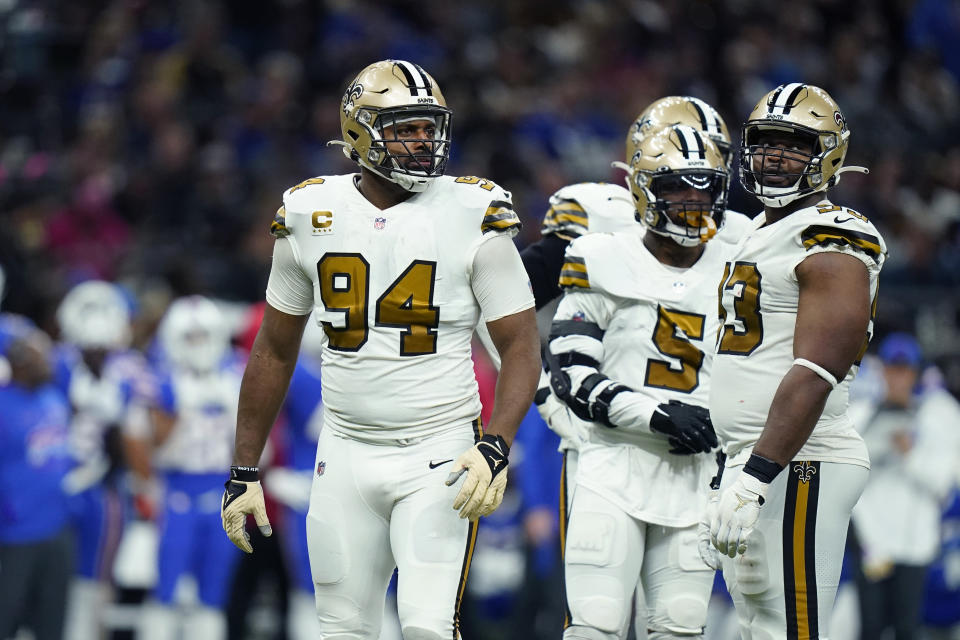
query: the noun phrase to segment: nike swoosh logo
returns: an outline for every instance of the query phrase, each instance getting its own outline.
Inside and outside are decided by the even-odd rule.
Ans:
[[[430,469],[434,469],[442,465],[453,461],[453,459],[446,459],[448,460],[438,461],[440,462],[434,461],[430,461],[429,463],[429,467]]]
[[[844,223],[853,219],[852,217],[844,219],[841,219],[837,216],[834,217],[834,222],[838,224],[840,224]]]

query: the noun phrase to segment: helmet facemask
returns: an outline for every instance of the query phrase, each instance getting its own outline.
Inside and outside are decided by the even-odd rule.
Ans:
[[[424,191],[433,178],[443,175],[449,158],[451,114],[448,109],[438,106],[409,105],[376,111],[368,108],[358,110],[357,120],[368,127],[371,140],[366,158],[362,158],[354,151],[356,161],[386,179],[396,183],[406,190],[415,192]],[[404,137],[404,125],[415,121],[433,121],[432,134],[429,138]]]
[[[708,241],[717,233],[717,221],[726,207],[727,177],[724,171],[688,169],[652,173],[638,171],[633,178],[647,194],[647,201],[642,221],[647,225],[649,231],[671,239],[681,246],[692,247]],[[681,200],[669,199],[671,194],[679,193],[693,189],[707,196],[704,200]]]
[[[746,191],[758,197],[761,201],[770,206],[781,207],[809,194],[824,190],[831,186],[830,181],[823,178],[823,162],[828,153],[835,152],[841,144],[847,143],[832,132],[820,132],[797,124],[768,124],[748,123],[744,128],[741,155],[741,180]],[[762,135],[774,131],[780,132],[786,137],[798,139],[810,152],[764,143]],[[786,172],[785,164],[803,162],[802,171]]]

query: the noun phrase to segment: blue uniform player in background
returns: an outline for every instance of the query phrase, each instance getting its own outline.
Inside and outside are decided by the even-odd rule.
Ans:
[[[226,637],[226,621],[224,613],[230,582],[239,553],[222,534],[219,511],[222,488],[222,469],[231,463],[242,362],[232,352],[224,318],[210,300],[195,296],[174,301],[159,328],[159,345],[166,360],[157,366],[155,403],[151,411],[152,427],[153,463],[159,475],[163,497],[159,512],[158,582],[153,594],[155,601],[143,617],[140,637],[145,640],[164,640],[180,637],[186,640],[219,640]],[[197,589],[197,604],[186,611],[178,611],[178,582],[188,574],[194,578]]]
[[[101,614],[111,597],[111,571],[126,517],[122,481],[123,458],[121,436],[137,386],[145,384],[146,366],[143,357],[129,348],[131,311],[127,297],[118,286],[107,282],[92,280],[77,285],[63,299],[57,314],[62,338],[56,352],[55,383],[69,400],[72,410],[69,441],[74,467],[64,481],[64,488],[70,496],[78,546],[77,571],[72,585],[66,627],[68,640],[94,640],[103,634]]]

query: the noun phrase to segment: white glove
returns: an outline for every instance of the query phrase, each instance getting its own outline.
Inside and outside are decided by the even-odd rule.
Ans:
[[[715,511],[710,516],[710,533],[713,544],[722,553],[732,558],[746,550],[746,541],[753,529],[759,517],[760,508],[764,503],[769,484],[741,470],[735,481],[720,493],[719,501]]]
[[[273,532],[266,513],[263,493],[258,477],[258,469],[254,467],[244,467],[232,466],[230,472],[230,478],[225,484],[225,490],[222,500],[221,511],[223,528],[231,541],[239,548],[247,553],[253,553],[250,537],[245,528],[247,514],[252,514],[262,535],[269,537]]]
[[[714,570],[720,570],[721,564],[719,553],[717,549],[713,544],[710,531],[710,522],[715,518],[719,508],[720,492],[717,490],[711,490],[707,502],[705,509],[698,526],[698,549],[701,558],[707,566]]]
[[[458,458],[454,463],[454,470],[446,478],[446,485],[451,486],[466,472],[466,477],[453,503],[453,508],[460,510],[459,517],[471,520],[491,514],[501,503],[507,482],[507,472],[509,447],[502,436],[483,435],[477,443]]]

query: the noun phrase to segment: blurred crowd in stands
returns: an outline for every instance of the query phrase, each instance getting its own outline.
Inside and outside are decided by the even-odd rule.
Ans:
[[[784,4],[755,0],[490,0],[486,2],[333,0],[84,0],[0,0],[0,259],[5,277],[3,311],[22,314],[58,339],[56,312],[67,290],[95,278],[121,284],[133,305],[132,346],[145,352],[170,301],[196,293],[230,303],[238,329],[249,305],[263,299],[273,243],[267,230],[285,189],[309,177],[355,170],[327,141],[339,138],[339,104],[346,82],[374,59],[401,58],[418,62],[437,79],[454,114],[450,175],[484,175],[510,190],[525,224],[519,243],[535,242],[549,195],[563,185],[581,181],[624,179],[609,163],[623,158],[626,129],[643,107],[662,95],[692,94],[718,107],[735,141],[754,98],[780,83],[803,80],[824,87],[839,102],[853,133],[847,163],[871,168],[869,175],[846,175],[833,197],[874,220],[891,249],[881,284],[877,337],[895,331],[913,332],[953,393],[960,392],[960,6],[957,0],[794,0]],[[554,523],[537,502],[533,514],[503,524],[503,538],[488,533],[487,544],[511,547],[520,531],[530,545],[512,551],[529,559],[521,573],[495,560],[485,570],[481,544],[473,587],[491,596],[474,600],[466,615],[517,629],[517,619],[552,631],[559,622]],[[526,585],[524,607],[545,599],[551,622],[516,614],[496,597],[502,584]],[[759,208],[732,179],[730,207],[753,215]],[[553,488],[536,487],[530,495],[550,495]]]
[[[960,279],[960,10],[953,0],[798,0],[785,7],[757,0],[640,0],[494,1],[481,3],[270,0],[260,2],[111,0],[72,2],[4,0],[0,7],[0,256],[8,277],[7,309],[24,313],[52,330],[52,311],[70,286],[91,276],[119,281],[135,293],[144,318],[157,318],[169,296],[198,293],[250,303],[262,298],[272,244],[266,230],[284,189],[306,177],[353,170],[344,157],[324,143],[339,136],[338,105],[346,81],[372,60],[393,57],[415,60],[437,77],[454,112],[454,146],[449,173],[483,175],[510,189],[527,224],[521,243],[535,240],[548,195],[565,183],[623,178],[609,163],[622,157],[626,128],[642,107],[663,94],[692,94],[718,107],[736,137],[754,98],[778,83],[801,80],[823,86],[839,101],[853,132],[848,163],[869,166],[870,176],[846,176],[835,197],[875,220],[891,246],[880,310],[880,333],[922,325],[921,341],[936,355],[960,352],[953,293]],[[733,180],[731,207],[753,214],[757,208]]]

